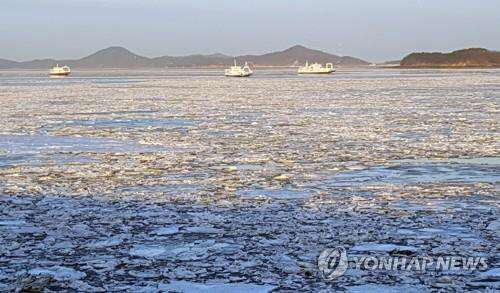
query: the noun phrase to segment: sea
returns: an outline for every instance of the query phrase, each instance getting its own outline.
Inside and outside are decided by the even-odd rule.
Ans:
[[[444,287],[448,290],[498,290],[500,211],[500,69],[410,69],[367,67],[340,68],[330,75],[298,75],[295,68],[256,68],[251,78],[224,78],[223,69],[83,70],[74,67],[69,77],[49,77],[47,71],[0,71],[0,206],[0,244],[7,252],[0,259],[0,289],[25,288],[34,277],[51,291],[66,288],[93,292],[117,290],[151,292],[174,290],[189,292],[270,292],[341,290],[348,292],[397,292],[411,287],[421,293]],[[412,273],[354,270],[334,282],[321,277],[316,264],[322,249],[337,245],[348,250],[363,244],[378,245],[401,245],[421,255],[459,255],[488,257],[489,270],[449,272],[418,272],[417,280]]]

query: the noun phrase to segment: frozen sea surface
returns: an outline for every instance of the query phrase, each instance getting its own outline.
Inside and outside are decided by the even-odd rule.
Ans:
[[[189,69],[138,71],[75,71],[69,78],[48,78],[45,71],[0,71],[0,282],[0,291],[34,288],[52,290],[161,292],[166,290],[322,292],[474,291],[499,290],[498,271],[500,264],[498,221],[500,214],[500,71],[496,69],[474,70],[414,70],[343,68],[331,76],[297,76],[294,69],[259,69],[249,79],[225,79],[219,69]],[[323,249],[339,246],[353,253],[388,255],[399,250],[425,256],[457,255],[487,257],[488,269],[484,271],[418,272],[350,271],[332,282],[322,279],[316,260]]]

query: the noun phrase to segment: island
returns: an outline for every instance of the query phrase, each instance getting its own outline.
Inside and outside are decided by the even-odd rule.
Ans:
[[[467,49],[459,50],[449,53],[441,53],[437,52],[431,53],[412,53],[401,60],[400,65],[402,67],[406,67],[410,68],[415,67],[447,67],[452,68],[475,67],[500,67],[500,52],[492,51],[482,48],[471,48]]]

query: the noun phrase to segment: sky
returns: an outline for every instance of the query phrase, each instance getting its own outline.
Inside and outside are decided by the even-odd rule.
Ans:
[[[231,55],[258,54],[282,50],[297,44],[339,55],[355,56],[372,62],[397,60],[412,52],[433,51],[449,51],[470,47],[482,47],[500,51],[500,0],[254,0],[21,0],[0,0],[0,58],[20,61],[38,58],[77,59],[109,46],[123,46],[137,54],[149,57],[220,53]]]

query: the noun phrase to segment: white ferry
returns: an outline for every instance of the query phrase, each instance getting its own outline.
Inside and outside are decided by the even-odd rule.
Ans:
[[[246,61],[244,67],[238,66],[235,59],[234,61],[234,65],[230,67],[231,68],[225,70],[225,76],[232,77],[248,77],[252,75],[254,73],[253,72],[250,67],[249,67],[247,62]]]
[[[326,63],[324,68],[322,64],[317,63],[309,64],[306,60],[306,62],[305,66],[301,66],[298,70],[298,74],[329,74],[335,72],[335,69],[332,63]]]
[[[71,70],[69,66],[59,66],[59,64],[56,65],[56,66],[50,69],[49,74],[49,75],[54,76],[66,76],[70,74],[71,72]]]

